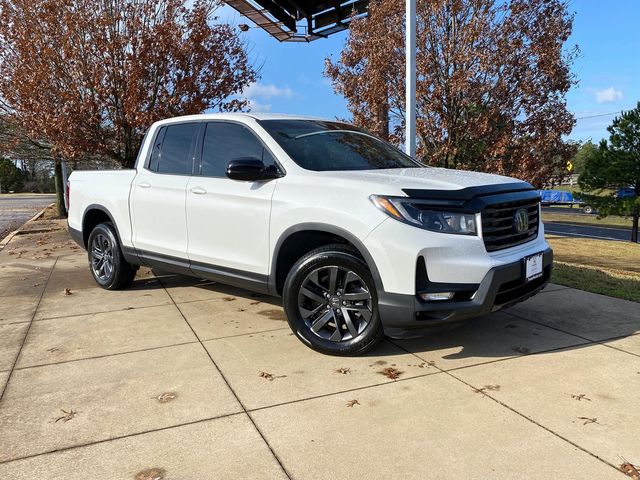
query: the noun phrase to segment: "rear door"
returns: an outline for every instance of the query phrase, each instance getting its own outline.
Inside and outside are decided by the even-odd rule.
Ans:
[[[131,204],[133,239],[134,246],[143,257],[159,259],[188,267],[187,246],[187,230],[185,212],[186,190],[190,176],[193,172],[193,160],[197,135],[200,122],[185,122],[163,126],[157,131],[149,157],[134,179]]]
[[[233,181],[226,176],[227,164],[234,159],[251,157],[262,159],[266,166],[277,165],[274,157],[252,130],[240,123],[227,121],[205,122],[201,141],[198,147],[201,166],[200,175],[195,175],[189,180],[186,203],[188,236],[188,252],[192,270],[201,275],[215,277],[216,273],[226,274],[250,282],[263,282],[268,274],[269,248],[269,228],[272,197],[277,180],[263,181]]]

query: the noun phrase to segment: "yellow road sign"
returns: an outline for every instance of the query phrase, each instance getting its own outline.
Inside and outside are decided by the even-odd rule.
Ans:
[[[574,167],[572,162],[571,161],[567,161],[566,167],[568,172],[570,172],[573,170],[573,166]]]

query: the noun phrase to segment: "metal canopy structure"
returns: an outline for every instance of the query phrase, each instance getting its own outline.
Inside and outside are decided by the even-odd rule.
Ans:
[[[308,42],[331,35],[347,28],[350,21],[354,18],[366,15],[369,0],[253,0],[227,0],[226,3],[277,39],[284,42]]]
[[[346,29],[352,19],[366,16],[369,0],[226,0],[227,4],[281,42],[309,42]],[[405,146],[407,154],[414,158],[416,149],[416,0],[406,0],[406,95]]]

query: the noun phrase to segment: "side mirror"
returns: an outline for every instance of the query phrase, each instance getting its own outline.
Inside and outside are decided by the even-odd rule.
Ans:
[[[279,172],[274,168],[267,168],[261,160],[257,158],[250,157],[248,158],[240,158],[232,160],[229,163],[226,172],[227,177],[234,180],[245,181],[257,181],[274,179],[280,177]]]

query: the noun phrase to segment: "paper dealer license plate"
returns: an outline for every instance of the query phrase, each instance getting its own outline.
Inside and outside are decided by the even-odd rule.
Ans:
[[[543,272],[543,254],[541,253],[533,255],[524,258],[525,266],[525,279],[527,282],[533,280],[542,276]]]

